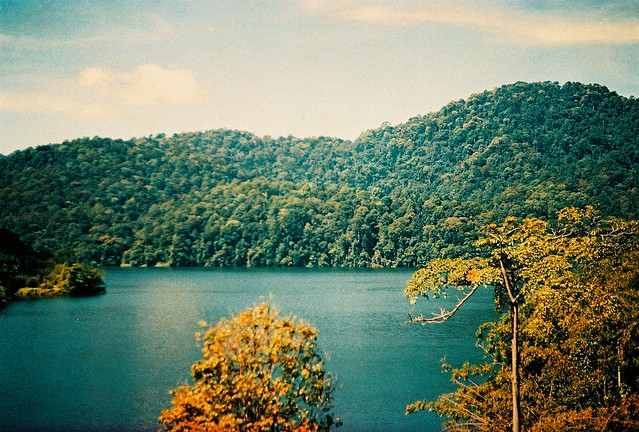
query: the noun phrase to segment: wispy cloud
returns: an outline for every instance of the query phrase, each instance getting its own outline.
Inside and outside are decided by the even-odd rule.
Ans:
[[[306,0],[305,5],[310,12],[330,16],[337,19],[389,26],[408,26],[424,24],[445,24],[463,27],[492,34],[501,41],[525,45],[572,45],[595,44],[618,44],[639,43],[639,17],[623,19],[604,17],[596,17],[592,14],[562,15],[557,12],[535,12],[511,9],[501,6],[496,6],[479,8],[476,2],[451,1],[439,2],[396,2],[390,3],[371,0]]]
[[[0,94],[0,111],[31,113],[53,115],[64,115],[74,113],[88,117],[103,117],[109,115],[104,109],[81,102],[74,98],[64,97],[59,94],[49,94],[33,92],[20,92],[16,93],[10,93]]]
[[[197,104],[207,99],[210,91],[196,80],[194,74],[189,70],[181,68],[166,68],[153,64],[139,65],[133,72],[113,71],[105,68],[93,67],[85,68],[72,83],[66,84],[62,83],[38,92],[25,92],[0,94],[0,110],[14,112],[47,114],[52,115],[79,116],[87,118],[96,118],[117,117],[133,110],[149,110]]]
[[[24,36],[13,36],[0,33],[0,44],[5,45],[12,46],[18,49],[37,50],[44,50],[68,47],[77,47],[98,44],[133,43],[142,41],[134,37],[112,34],[106,34],[65,38]]]
[[[87,34],[64,37],[50,35],[44,36],[33,36],[21,34],[13,34],[5,32],[0,32],[0,49],[2,45],[24,50],[44,50],[69,47],[84,47],[96,45],[114,44],[135,45],[150,43],[156,43],[175,38],[175,31],[167,20],[154,15],[147,15],[142,20],[142,25],[138,27],[110,27],[107,31],[97,32],[88,32]]]
[[[95,67],[89,67],[82,71],[78,77],[77,82],[83,88],[102,98],[109,98],[136,107],[150,107],[164,104],[177,105],[183,105],[200,102],[206,93],[205,88],[197,82],[193,74],[190,70],[179,68],[166,69],[154,64],[139,65],[133,72],[121,72]]]

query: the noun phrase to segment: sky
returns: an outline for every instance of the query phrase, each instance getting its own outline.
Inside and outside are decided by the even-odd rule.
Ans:
[[[92,136],[127,138],[224,128],[248,131],[261,136],[332,136],[351,140],[384,122],[401,123],[412,117],[436,111],[448,103],[507,83],[545,81],[599,83],[626,97],[639,96],[639,1],[497,0],[266,0],[0,0],[0,154],[6,155],[18,149]]]

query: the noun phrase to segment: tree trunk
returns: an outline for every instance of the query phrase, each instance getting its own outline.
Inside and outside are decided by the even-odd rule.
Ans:
[[[512,432],[520,432],[520,402],[519,363],[518,328],[519,324],[518,307],[519,295],[515,295],[515,287],[507,271],[505,261],[502,256],[499,261],[504,284],[507,291],[510,302],[510,309],[512,324],[511,355],[511,371],[512,393]]]
[[[517,302],[511,303],[512,332],[511,349],[511,369],[512,391],[512,432],[520,432],[520,397],[519,390],[520,386],[519,379],[519,357],[518,334],[518,306]]]

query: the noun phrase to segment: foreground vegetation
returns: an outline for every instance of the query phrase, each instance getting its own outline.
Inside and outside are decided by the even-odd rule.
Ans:
[[[487,363],[456,368],[444,363],[457,389],[435,401],[418,401],[407,406],[407,413],[431,409],[445,418],[444,430],[454,431],[639,431],[639,295],[639,222],[601,216],[594,208],[562,208],[555,220],[507,218],[499,224],[487,224],[469,257],[436,259],[414,273],[404,292],[414,305],[419,299],[443,296],[456,289],[466,291],[453,309],[411,318],[412,323],[431,324],[447,322],[480,289],[493,289],[496,309],[502,314],[498,321],[483,324],[477,332]],[[203,358],[191,366],[193,384],[175,389],[172,408],[161,413],[160,421],[167,430],[295,431],[328,430],[340,423],[331,412],[332,387],[316,347],[316,330],[292,318],[282,318],[266,303],[210,327],[203,338]]]
[[[203,358],[195,363],[191,369],[193,384],[180,387],[175,390],[171,409],[163,411],[159,420],[166,430],[171,431],[269,432],[286,431],[307,432],[328,431],[334,426],[339,426],[340,421],[332,415],[332,388],[330,378],[324,369],[316,344],[317,330],[293,317],[280,317],[277,309],[263,303],[211,326],[203,336]]]
[[[102,272],[94,268],[78,263],[73,263],[57,260],[47,254],[39,253],[28,247],[21,242],[17,235],[7,230],[0,229],[0,303],[4,303],[13,299],[19,298],[61,296],[82,296],[98,294],[104,292],[104,283],[102,279]]]
[[[105,265],[238,266],[420,266],[434,258],[459,256],[469,252],[481,226],[512,216],[553,219],[561,207],[594,205],[606,216],[639,218],[639,101],[617,95],[601,85],[544,83],[514,83],[451,103],[438,112],[413,118],[402,124],[366,131],[354,142],[330,138],[258,137],[246,132],[223,130],[141,138],[125,141],[94,137],[25,150],[0,158],[0,225],[13,231],[36,250],[70,251],[72,260]]]
[[[493,287],[497,309],[503,312],[500,322],[485,324],[478,333],[490,361],[481,365],[464,365],[458,369],[449,369],[458,388],[454,393],[442,395],[437,401],[421,401],[408,406],[407,411],[432,410],[448,418],[445,425],[447,430],[516,431],[548,431],[639,430],[639,229],[639,222],[603,218],[591,208],[583,210],[569,208],[561,211],[555,224],[532,218],[521,221],[509,217],[501,225],[488,225],[477,245],[475,257],[433,260],[414,274],[404,293],[414,301],[428,295],[439,296],[454,288],[469,290],[453,310],[411,319],[424,324],[444,322],[449,319],[477,289]]]

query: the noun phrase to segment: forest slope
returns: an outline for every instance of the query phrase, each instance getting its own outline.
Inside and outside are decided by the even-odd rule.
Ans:
[[[83,296],[99,294],[104,292],[104,284],[101,271],[78,263],[69,263],[57,262],[52,258],[37,252],[22,243],[16,234],[0,227],[0,306],[7,302],[16,298],[62,296]]]
[[[365,132],[354,142],[331,138],[259,137],[246,132],[222,130],[122,140],[87,138],[20,151],[0,158],[0,226],[21,234],[21,238],[36,249],[72,251],[72,259],[107,265],[309,266],[417,266],[436,256],[463,255],[468,240],[474,238],[477,226],[511,215],[552,218],[560,207],[594,205],[605,215],[638,218],[639,204],[639,101],[620,96],[600,85],[544,83],[510,84],[450,103],[439,111],[394,126],[386,125]]]

